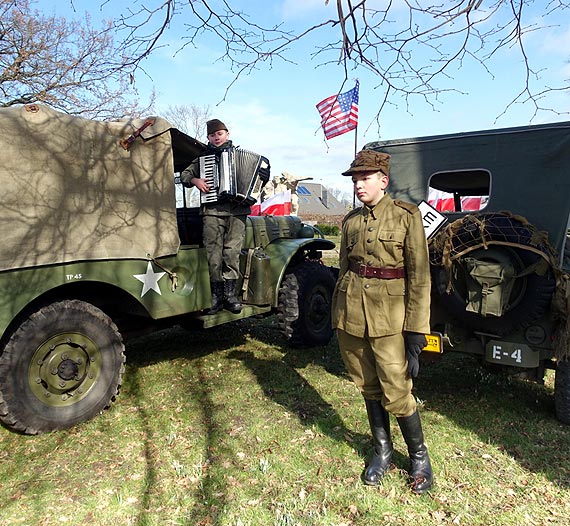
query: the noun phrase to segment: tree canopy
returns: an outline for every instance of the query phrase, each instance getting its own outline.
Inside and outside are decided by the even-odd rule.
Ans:
[[[67,113],[102,118],[113,118],[143,113],[136,96],[136,92],[125,66],[126,62],[118,51],[113,38],[114,30],[111,20],[98,28],[94,27],[88,14],[81,20],[46,15],[32,8],[32,3],[27,0],[0,0],[0,106],[40,102]]]

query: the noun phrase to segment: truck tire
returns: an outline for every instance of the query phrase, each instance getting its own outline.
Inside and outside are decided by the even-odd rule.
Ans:
[[[461,226],[454,229],[452,235],[445,231],[438,235],[446,243],[436,242],[430,245],[430,260],[432,264],[432,276],[436,301],[440,303],[453,319],[469,328],[498,335],[502,335],[529,324],[548,310],[555,290],[556,280],[551,267],[542,273],[532,272],[526,274],[525,270],[540,262],[543,257],[536,252],[542,252],[546,258],[551,256],[550,248],[545,240],[535,244],[536,230],[533,226],[522,219],[506,213],[491,213],[469,216],[455,223]],[[443,252],[447,251],[452,255],[457,252],[462,252],[479,260],[512,266],[519,277],[515,279],[506,310],[502,316],[483,316],[466,310],[468,299],[467,277],[468,273],[462,256],[454,259],[448,272],[442,265]]]
[[[555,412],[558,420],[565,424],[570,424],[570,362],[565,360],[558,360],[555,376],[554,399],[555,397]]]
[[[278,300],[278,325],[288,344],[294,347],[308,347],[326,345],[332,337],[331,313],[332,297],[336,281],[332,272],[329,268],[317,262],[305,261],[295,267],[284,278],[280,288]]]
[[[467,271],[462,260],[458,259],[453,262],[451,272],[452,287],[450,292],[447,291],[449,276],[445,269],[436,269],[433,273],[434,286],[439,300],[450,315],[459,322],[472,329],[502,335],[529,324],[546,312],[550,305],[556,282],[553,273],[549,271],[542,275],[533,272],[525,276],[517,278],[510,294],[508,310],[501,316],[483,316],[466,310],[467,300],[467,288],[465,284]],[[482,249],[469,254],[479,259],[498,263],[509,262],[518,273],[531,265],[540,257],[534,253],[505,246],[494,246],[486,250]]]
[[[66,300],[47,305],[25,319],[12,334],[0,358],[0,419],[7,428],[26,434],[38,434],[70,427],[90,419],[108,407],[118,394],[124,370],[125,356],[122,338],[115,325],[107,315],[91,304],[76,300]]]

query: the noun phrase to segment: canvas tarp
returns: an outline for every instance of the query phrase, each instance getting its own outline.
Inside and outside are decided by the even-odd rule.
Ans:
[[[119,141],[130,136],[144,124],[145,120],[106,122],[89,120],[60,113],[42,105],[30,105],[0,109],[0,186],[1,190],[0,227],[2,238],[0,254],[0,270],[4,270],[72,261],[154,257],[176,253],[179,243],[176,216],[171,125],[163,119],[153,118],[154,124],[148,127],[124,150]]]

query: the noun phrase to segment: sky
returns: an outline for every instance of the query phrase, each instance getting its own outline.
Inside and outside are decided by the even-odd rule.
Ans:
[[[541,105],[557,110],[535,114],[532,104],[515,104],[504,114],[505,108],[522,88],[524,81],[522,60],[515,48],[506,48],[486,63],[486,68],[473,61],[465,61],[451,70],[450,77],[442,80],[441,87],[448,89],[430,104],[418,97],[409,105],[396,96],[376,121],[382,95],[380,79],[364,69],[349,70],[349,82],[340,91],[351,90],[357,77],[360,83],[359,122],[357,130],[325,141],[316,104],[326,97],[338,93],[344,78],[344,69],[333,60],[326,64],[312,56],[317,46],[338,38],[338,34],[330,32],[302,41],[288,51],[289,62],[276,61],[242,77],[226,91],[236,76],[221,59],[224,44],[211,36],[201,38],[196,45],[180,49],[185,33],[184,20],[179,18],[169,27],[162,40],[162,46],[143,62],[144,73],[136,76],[136,86],[143,100],[154,89],[157,95],[155,111],[158,115],[171,105],[193,105],[210,108],[210,116],[226,123],[234,143],[269,158],[273,177],[285,171],[301,177],[312,177],[314,182],[352,194],[352,184],[340,173],[348,168],[356,152],[369,142],[394,139],[570,120],[570,93],[557,91],[541,100]],[[545,2],[530,2],[527,21],[550,26],[546,30],[530,32],[525,40],[530,59],[541,65],[540,83],[546,86],[568,85],[570,76],[570,11],[564,16],[545,16]],[[256,20],[285,24],[295,30],[335,16],[336,1],[319,0],[230,0],[231,6],[239,6]],[[33,6],[44,13],[71,17],[89,12],[95,21],[98,17],[110,18],[142,1],[111,0],[98,7],[102,0],[38,0]],[[383,6],[388,0],[368,0],[368,5]],[[159,0],[143,0],[146,6],[158,5]],[[495,2],[483,0],[480,10]],[[403,4],[403,0],[393,0],[393,5]]]

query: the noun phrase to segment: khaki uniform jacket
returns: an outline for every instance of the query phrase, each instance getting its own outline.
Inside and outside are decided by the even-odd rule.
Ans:
[[[201,215],[227,216],[238,215],[249,215],[251,212],[251,207],[248,205],[238,203],[226,202],[216,202],[201,205]],[[200,178],[200,161],[198,156],[181,174],[180,179],[183,184],[188,187],[194,186],[189,182],[194,178]],[[232,146],[232,142],[228,141],[219,148],[219,149]],[[204,153],[203,155],[210,155],[212,151],[208,149]]]
[[[343,219],[340,253],[340,272],[333,296],[332,315],[333,326],[359,337],[364,337],[367,328],[369,337],[378,337],[396,334],[405,331],[430,333],[430,273],[428,251],[421,214],[417,206],[391,198],[386,193],[374,208],[364,207],[353,210]],[[386,279],[361,277],[348,269],[350,261],[374,267],[406,268],[406,278]]]

